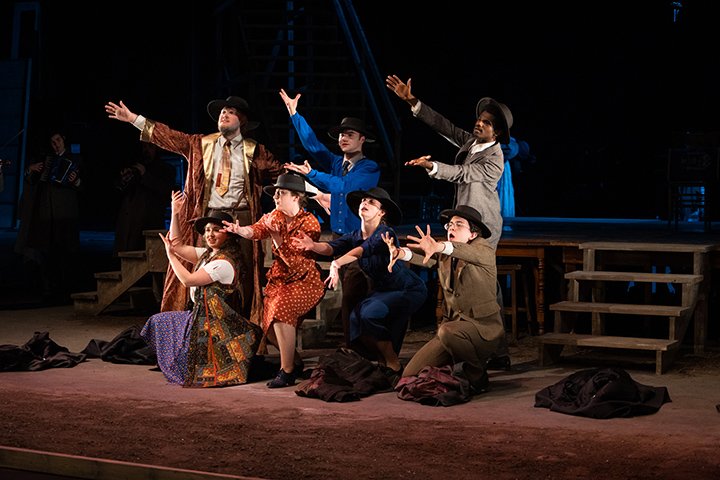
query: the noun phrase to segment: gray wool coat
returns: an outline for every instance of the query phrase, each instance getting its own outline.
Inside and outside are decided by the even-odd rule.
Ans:
[[[470,155],[469,150],[476,138],[469,132],[459,128],[443,116],[423,103],[417,113],[417,117],[454,145],[460,148],[453,164],[437,162],[438,170],[434,178],[451,182],[455,184],[455,196],[453,207],[464,204],[472,207],[481,213],[484,222],[491,231],[491,236],[487,239],[489,244],[496,249],[502,231],[503,221],[500,211],[500,201],[497,189],[498,183],[503,173],[504,165],[504,158],[499,142],[494,144],[483,151]]]

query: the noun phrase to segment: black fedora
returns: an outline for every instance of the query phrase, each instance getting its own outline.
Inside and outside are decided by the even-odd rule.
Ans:
[[[231,215],[223,211],[217,210],[210,210],[207,216],[196,219],[194,223],[194,228],[198,233],[203,234],[206,226],[209,223],[213,223],[224,227],[223,220],[233,224],[234,219]]]
[[[230,96],[225,99],[218,99],[210,101],[207,106],[207,111],[213,121],[217,122],[218,119],[223,108],[230,107],[234,108],[238,111],[244,113],[249,118],[251,115],[251,111],[246,100],[237,96]],[[250,131],[255,129],[259,126],[259,122],[253,121],[248,121],[248,123],[244,126],[243,131]]]
[[[399,225],[402,219],[402,213],[400,207],[393,201],[385,190],[379,187],[374,187],[366,191],[360,190],[349,192],[346,197],[346,202],[353,213],[358,216],[359,206],[363,198],[369,197],[378,200],[382,205],[382,207],[385,212],[385,219],[388,224],[393,225]]]
[[[450,221],[453,216],[458,216],[477,226],[480,230],[482,238],[488,238],[492,235],[489,229],[484,223],[481,214],[474,208],[467,205],[459,205],[454,209],[448,209],[441,211],[439,218],[442,223],[445,224]]]
[[[484,97],[479,100],[476,107],[476,117],[479,117],[482,112],[487,110],[502,122],[500,126],[503,132],[498,138],[499,142],[503,144],[509,143],[510,139],[510,129],[513,124],[513,117],[509,108],[504,104],[497,101],[490,97]]]
[[[328,132],[328,135],[337,141],[339,134],[346,130],[354,130],[366,137],[366,142],[371,143],[375,142],[375,137],[371,130],[366,125],[364,121],[358,118],[352,117],[345,117],[338,126],[331,127]]]
[[[305,194],[311,197],[315,196],[315,193],[308,192],[304,178],[293,173],[286,173],[278,176],[276,183],[274,185],[270,185],[263,187],[263,191],[268,195],[273,196],[277,188],[280,188]]]

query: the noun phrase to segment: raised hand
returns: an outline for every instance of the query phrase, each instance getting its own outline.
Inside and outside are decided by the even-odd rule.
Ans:
[[[407,239],[415,243],[408,243],[407,246],[421,249],[425,255],[422,263],[426,265],[434,253],[439,253],[444,247],[431,236],[431,230],[429,225],[426,226],[426,233],[420,227],[416,225],[415,228],[419,235],[419,237],[408,235]]]
[[[166,253],[168,257],[175,256],[175,246],[177,245],[178,241],[174,239],[170,239],[169,234],[163,235],[162,233],[158,233],[165,246]]]
[[[315,242],[312,239],[312,238],[306,235],[305,232],[299,231],[297,235],[291,238],[292,245],[297,248],[303,250],[308,251],[312,250]]]
[[[390,255],[388,266],[388,271],[391,272],[394,265],[399,257],[400,253],[400,249],[397,248],[393,240],[394,238],[389,232],[385,232],[380,235],[382,239],[388,247]]]
[[[431,155],[426,155],[421,157],[407,161],[404,165],[407,166],[419,166],[429,170],[432,169],[433,165],[431,161]]]
[[[128,107],[121,100],[118,105],[112,102],[108,102],[105,106],[105,110],[109,118],[111,118],[130,123],[134,121],[137,117],[137,115],[130,111]]]
[[[179,212],[181,209],[185,201],[185,196],[183,191],[171,191],[171,212]]]
[[[284,164],[283,163],[283,168],[288,169],[286,170],[299,173],[305,175],[309,174],[312,169],[308,161],[306,159],[302,165],[289,162]]]
[[[232,223],[224,220],[222,222],[224,226],[223,231],[239,235],[245,238],[252,238],[253,232],[251,227],[247,226],[240,226],[238,220],[236,220]]]
[[[398,76],[394,75],[390,75],[386,77],[386,84],[387,88],[393,91],[398,97],[412,105],[416,105],[414,104],[417,103],[417,98],[412,94],[411,89],[411,78],[408,78],[407,83],[404,83]]]
[[[299,92],[294,98],[290,98],[287,94],[284,89],[280,89],[279,93],[288,111],[291,116],[295,114],[296,112],[298,102],[301,96]]]

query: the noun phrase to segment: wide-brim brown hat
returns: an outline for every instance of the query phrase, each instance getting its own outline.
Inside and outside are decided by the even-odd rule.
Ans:
[[[400,225],[402,218],[402,212],[400,208],[390,197],[387,191],[379,187],[374,187],[366,191],[360,190],[349,192],[346,197],[346,202],[351,211],[357,216],[359,216],[358,210],[362,199],[368,197],[376,199],[380,202],[385,213],[385,222],[391,225]]]
[[[211,210],[207,216],[198,218],[194,222],[194,228],[198,233],[203,234],[206,226],[209,223],[213,223],[224,227],[223,220],[233,224],[234,219],[231,215],[225,212],[217,210]]]
[[[238,111],[244,113],[248,119],[250,118],[252,113],[246,100],[237,96],[230,96],[225,99],[218,99],[210,101],[207,106],[207,111],[213,121],[217,122],[218,119],[223,108],[230,107],[234,108]],[[261,124],[256,121],[248,121],[243,128],[243,131],[250,131],[255,129]]]
[[[276,184],[263,187],[263,191],[267,194],[272,197],[278,188],[302,193],[312,197],[316,195],[314,192],[309,192],[306,187],[306,182],[303,177],[293,173],[286,173],[278,176]]]
[[[371,143],[375,142],[375,137],[372,131],[368,128],[363,120],[353,117],[345,117],[338,126],[331,127],[328,131],[328,135],[335,140],[337,140],[340,133],[346,130],[354,130],[366,137],[366,142]]]
[[[499,143],[508,144],[510,140],[510,129],[513,124],[513,117],[509,108],[504,104],[497,101],[490,97],[484,97],[479,100],[476,107],[476,117],[479,117],[482,112],[487,110],[498,119],[501,123],[500,127],[503,133],[498,138]]]
[[[481,236],[483,238],[488,238],[492,235],[490,230],[483,221],[482,216],[476,209],[467,205],[459,205],[454,209],[447,209],[440,212],[439,218],[441,223],[445,224],[451,220],[453,216],[458,216],[477,226],[480,230]]]

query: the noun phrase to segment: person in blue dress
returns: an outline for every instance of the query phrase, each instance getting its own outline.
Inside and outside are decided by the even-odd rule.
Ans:
[[[399,224],[402,216],[401,210],[384,189],[376,187],[365,191],[361,190],[350,192],[347,197],[348,204],[361,220],[360,228],[329,242],[315,242],[307,236],[300,236],[292,240],[299,246],[322,255],[338,256],[331,264],[329,277],[325,280],[329,288],[334,288],[338,281],[340,267],[356,262],[371,284],[371,291],[353,310],[350,316],[350,341],[352,346],[365,356],[376,360],[394,385],[402,373],[402,365],[398,357],[411,315],[419,309],[427,298],[427,287],[418,275],[405,266],[397,263],[390,267],[390,254],[386,240],[391,240],[398,246],[399,242],[392,226]]]

